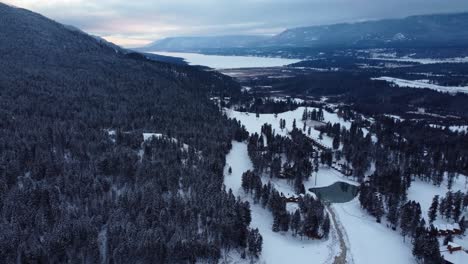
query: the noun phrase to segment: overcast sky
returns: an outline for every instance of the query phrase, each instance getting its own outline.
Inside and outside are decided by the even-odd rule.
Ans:
[[[75,26],[89,33],[101,36],[118,44],[129,47],[141,46],[158,39],[170,36],[224,35],[243,34],[276,34],[287,28],[341,22],[351,22],[375,19],[401,17],[417,14],[439,13],[468,11],[468,0],[93,0],[0,0],[7,3],[33,10],[63,23]]]

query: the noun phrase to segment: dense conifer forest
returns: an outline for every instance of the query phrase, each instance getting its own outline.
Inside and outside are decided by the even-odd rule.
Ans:
[[[150,61],[137,54],[122,54],[84,34],[67,28],[34,13],[0,4],[0,120],[0,263],[191,263],[197,261],[216,262],[225,250],[241,250],[249,254],[259,254],[258,243],[261,238],[257,231],[248,229],[250,215],[249,204],[242,202],[222,188],[225,156],[235,135],[243,133],[235,121],[228,121],[209,100],[209,96],[223,96],[227,90],[232,98],[240,93],[239,86],[228,77],[190,67],[172,65]],[[144,141],[143,133],[160,133],[164,137],[153,137]]]

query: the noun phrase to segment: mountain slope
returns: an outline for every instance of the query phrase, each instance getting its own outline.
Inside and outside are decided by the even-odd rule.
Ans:
[[[264,41],[269,37],[263,36],[244,36],[241,35],[237,36],[223,36],[201,37],[179,37],[167,38],[160,40],[154,42],[140,49],[147,51],[177,51],[181,52],[186,51],[196,51],[200,49],[212,49],[233,48],[237,48],[248,47],[260,42]]]
[[[430,15],[420,16],[414,16],[401,19],[384,20],[347,24],[338,24],[326,26],[319,26],[291,29],[284,32],[266,41],[263,45],[268,46],[322,47],[330,46],[343,47],[390,47],[411,46],[415,47],[422,46],[457,46],[464,45],[468,40],[468,13],[463,13],[459,14]]]
[[[209,100],[210,96],[225,94],[233,96],[240,92],[238,86],[230,79],[217,74],[190,67],[154,62],[137,53],[123,54],[90,36],[23,9],[14,8],[0,3],[0,172],[0,263],[159,263],[216,262],[224,248],[245,250],[248,222],[238,220],[248,212],[246,206],[222,189],[224,159],[234,135],[239,128],[237,124],[227,120]],[[175,142],[162,137],[144,142],[143,133],[159,133],[179,141]]]
[[[158,41],[143,49],[154,51],[158,50],[169,51],[204,52],[211,52],[216,51],[221,53],[230,49],[255,49],[282,48],[393,48],[458,47],[465,47],[468,42],[468,13],[458,13],[454,14],[446,14],[413,16],[401,19],[392,19],[354,23],[347,23],[319,26],[306,27],[289,29],[272,37],[253,37],[243,36],[219,37],[204,38],[190,37],[169,38]]]

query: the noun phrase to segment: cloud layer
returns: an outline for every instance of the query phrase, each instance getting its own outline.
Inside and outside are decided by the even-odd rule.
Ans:
[[[400,17],[417,14],[468,11],[468,1],[462,0],[309,0],[153,0],[5,0],[6,3],[33,10],[52,18],[62,23],[75,26],[87,32],[101,36],[120,45],[129,46],[140,46],[157,39],[169,36],[192,35],[268,34],[274,34],[291,27],[359,21],[373,19]]]

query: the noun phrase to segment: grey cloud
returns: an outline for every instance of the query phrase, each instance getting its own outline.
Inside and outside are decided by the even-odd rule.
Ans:
[[[258,34],[272,34],[291,27],[359,21],[372,19],[404,17],[409,15],[448,12],[457,12],[468,11],[468,1],[464,0],[235,0],[122,0],[70,0],[66,1],[54,0],[23,1],[18,0],[7,0],[7,2],[31,9],[64,23],[73,25],[91,33],[107,36],[118,36],[120,40],[127,38],[136,40],[147,41],[167,36],[188,35]]]

